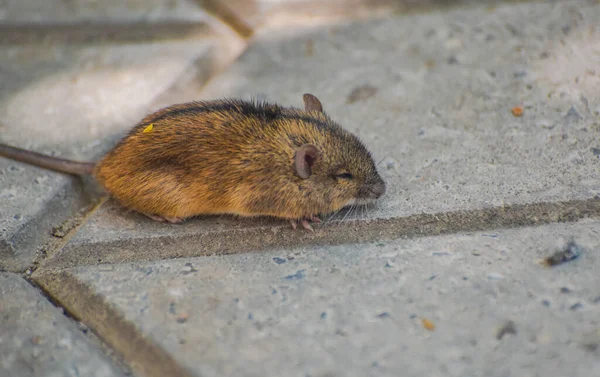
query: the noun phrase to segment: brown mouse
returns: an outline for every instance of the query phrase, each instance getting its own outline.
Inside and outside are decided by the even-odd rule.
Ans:
[[[196,215],[231,214],[242,216],[271,216],[290,220],[294,230],[299,220],[305,229],[313,230],[308,221],[319,221],[318,215],[331,213],[349,205],[373,202],[385,193],[385,184],[378,173],[370,153],[357,137],[341,127],[326,115],[319,100],[311,94],[304,94],[305,109],[286,108],[274,104],[249,102],[238,100],[220,100],[173,105],[146,116],[109,152],[98,163],[84,163],[60,159],[0,144],[1,156],[53,170],[76,175],[91,174],[118,201],[126,207],[142,213],[155,220],[175,223]]]

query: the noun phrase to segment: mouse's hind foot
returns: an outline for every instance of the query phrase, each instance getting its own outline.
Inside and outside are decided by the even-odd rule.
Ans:
[[[290,220],[290,223],[294,231],[295,230],[297,229],[298,221],[299,221],[303,228],[310,231],[314,232],[314,230],[309,221],[311,221],[315,223],[320,223],[321,219],[315,216],[310,216],[312,217],[302,219],[300,220]]]
[[[159,222],[168,222],[174,224],[175,224],[183,222],[184,218],[174,217],[165,217],[157,215],[148,214],[144,214],[144,215],[153,220]]]

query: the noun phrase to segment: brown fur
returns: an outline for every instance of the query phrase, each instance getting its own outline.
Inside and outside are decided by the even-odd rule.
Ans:
[[[314,96],[306,95],[305,100],[306,110],[286,108],[271,104],[229,100],[186,103],[165,108],[147,116],[111,151],[96,164],[93,175],[124,206],[146,214],[167,218],[182,218],[206,214],[233,214],[243,216],[265,215],[289,219],[301,219],[338,210],[352,200],[374,200],[385,192],[385,185],[378,174],[369,152],[355,136],[340,127],[321,111],[320,103]],[[308,178],[303,179],[298,171],[296,153],[306,144],[316,147],[319,156],[313,161],[309,160]],[[151,124],[153,131],[143,132]]]

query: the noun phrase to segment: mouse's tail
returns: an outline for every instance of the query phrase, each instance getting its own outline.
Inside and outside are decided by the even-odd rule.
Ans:
[[[91,163],[72,161],[58,158],[19,148],[13,147],[0,143],[0,156],[32,165],[43,168],[64,173],[78,175],[85,175],[92,174],[95,164]]]

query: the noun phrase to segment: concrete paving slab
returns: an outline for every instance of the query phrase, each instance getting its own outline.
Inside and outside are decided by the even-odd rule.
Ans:
[[[353,222],[345,227],[320,226],[315,234],[293,234],[280,223],[264,220],[233,220],[213,217],[194,220],[181,226],[151,224],[112,207],[102,208],[66,247],[45,262],[50,266],[130,260],[236,252],[286,245],[351,242],[419,234],[438,234],[445,231],[473,230],[571,220],[597,214],[600,203],[600,159],[595,151],[600,147],[600,75],[591,62],[600,62],[600,33],[594,20],[600,19],[600,5],[583,1],[555,3],[526,3],[389,17],[328,28],[282,33],[259,33],[240,59],[218,78],[210,81],[201,98],[231,97],[264,98],[287,105],[300,106],[302,92],[318,94],[330,115],[350,130],[359,134],[374,154],[389,190],[376,209],[352,214],[342,213],[336,218]],[[183,83],[164,96],[184,100],[187,93]],[[523,108],[523,114],[513,115],[513,108]]]
[[[143,365],[148,376],[160,376],[158,359],[168,357],[194,376],[282,376],[329,376],[588,376],[600,374],[600,276],[597,272],[600,261],[600,220],[585,220],[575,223],[358,244],[329,247],[284,249],[258,254],[217,256],[115,265],[85,266],[42,275],[37,272],[35,278],[53,297],[92,327],[132,364]],[[539,263],[572,239],[580,250],[579,258],[551,269]],[[131,354],[132,344],[150,344],[154,346]]]
[[[405,13],[417,11],[427,11],[443,9],[453,6],[494,5],[502,2],[503,0],[372,0],[331,0],[326,2],[317,0],[229,0],[224,2],[237,16],[256,29],[262,30],[269,29],[271,33],[282,29],[287,31],[291,27],[303,27],[327,24],[329,25],[339,22],[347,22],[353,19],[363,19],[369,17],[386,15],[392,13]]]
[[[206,15],[194,0],[177,0],[173,1],[165,0],[127,0],[123,1],[113,0],[99,2],[95,1],[74,2],[55,0],[41,2],[33,0],[4,0],[0,5],[0,22],[16,24],[21,23],[26,24],[36,23],[40,24],[49,23],[59,23],[102,22],[108,20],[126,22],[153,21],[169,19],[174,20],[200,20],[205,19]]]
[[[174,41],[148,41],[144,43],[119,43],[80,45],[59,44],[41,45],[9,45],[0,49],[2,68],[0,72],[0,126],[1,142],[71,159],[93,160],[112,147],[117,140],[146,114],[159,106],[155,100],[183,76],[196,79],[198,85],[215,71],[217,65],[229,54],[236,53],[215,33],[210,37],[205,34]],[[50,239],[51,228],[60,226],[89,202],[94,190],[86,189],[75,179],[0,158],[0,269],[20,271],[30,265],[41,245]]]
[[[104,377],[124,375],[101,351],[91,344],[81,330],[68,320],[60,310],[54,307],[37,291],[17,274],[0,273],[0,374],[4,377],[42,377],[85,376]]]

